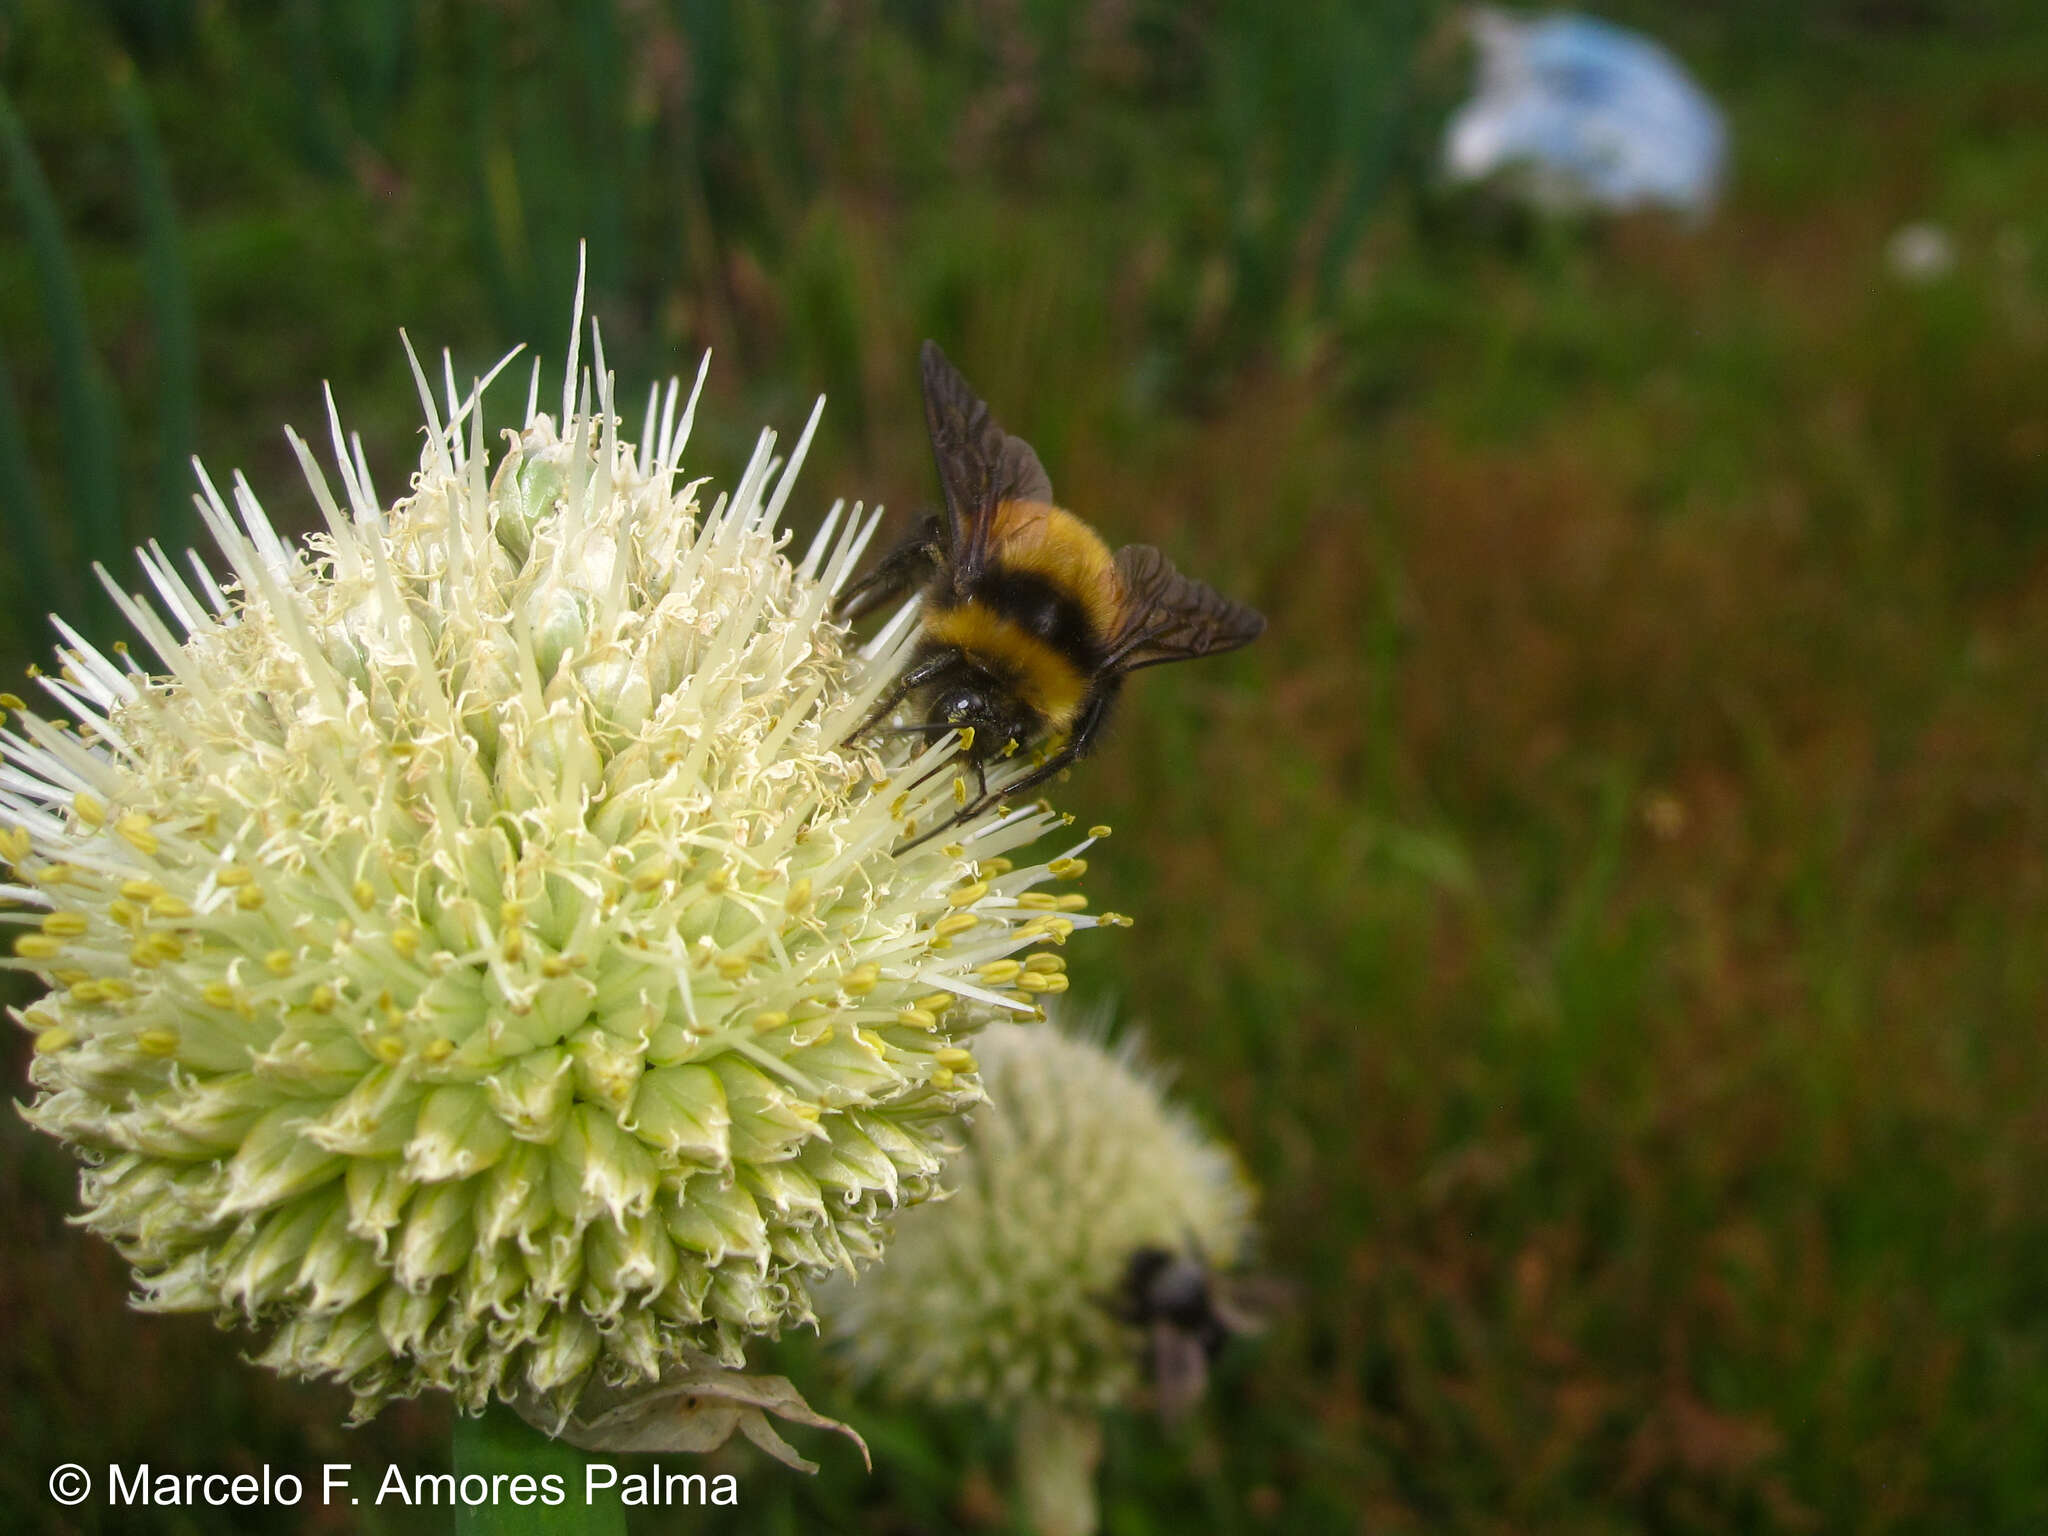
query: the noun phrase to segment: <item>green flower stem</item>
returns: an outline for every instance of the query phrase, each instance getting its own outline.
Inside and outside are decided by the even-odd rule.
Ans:
[[[1033,1402],[1020,1412],[1016,1431],[1015,1466],[1018,1499],[1025,1514],[1027,1527],[1037,1536],[1093,1536],[1100,1522],[1094,1479],[1102,1454],[1102,1432],[1098,1417]]]
[[[503,1405],[495,1404],[482,1416],[457,1415],[453,1435],[453,1469],[458,1481],[469,1476],[528,1476],[542,1488],[549,1473],[558,1477],[568,1496],[565,1502],[551,1506],[538,1500],[522,1507],[507,1496],[476,1505],[458,1504],[455,1523],[456,1536],[625,1536],[625,1509],[610,1491],[584,1502],[586,1453],[543,1434]]]

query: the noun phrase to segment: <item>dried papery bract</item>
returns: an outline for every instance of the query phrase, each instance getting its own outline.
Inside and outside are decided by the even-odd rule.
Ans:
[[[1043,1025],[997,1024],[977,1044],[988,1102],[973,1112],[962,1154],[945,1172],[950,1197],[903,1215],[883,1261],[853,1282],[836,1282],[820,1305],[827,1329],[859,1374],[897,1395],[938,1403],[975,1403],[1014,1424],[1018,1438],[1018,1495],[1040,1536],[1077,1536],[1095,1528],[1094,1474],[1103,1409],[1138,1398],[1161,1340],[1132,1314],[1126,1294],[1135,1258],[1144,1253],[1177,1254],[1220,1276],[1242,1260],[1250,1240],[1251,1192],[1232,1154],[1166,1101],[1158,1078],[1138,1068],[1130,1050],[1108,1050],[1091,1030],[1072,1034]]]
[[[609,374],[579,374],[573,340],[559,417],[528,408],[493,454],[478,387],[434,391],[415,362],[428,432],[411,494],[387,507],[373,491],[360,444],[332,425],[339,490],[292,435],[326,527],[299,548],[279,538],[245,482],[199,499],[230,575],[144,551],[150,597],[113,590],[157,668],[95,649],[59,619],[61,673],[37,679],[68,719],[8,701],[0,808],[15,956],[51,990],[18,1017],[36,1034],[29,1119],[82,1155],[83,1221],[134,1264],[145,1308],[216,1311],[270,1327],[267,1364],[348,1383],[365,1415],[391,1396],[441,1387],[470,1411],[499,1395],[561,1428],[584,1393],[741,1365],[746,1339],[810,1317],[810,1282],[877,1253],[885,1215],[933,1190],[952,1117],[981,1096],[969,1041],[988,1019],[1036,1010],[1012,957],[1092,923],[1054,871],[1004,858],[1061,821],[1042,809],[982,817],[914,847],[909,837],[959,804],[950,740],[882,754],[839,746],[901,662],[907,620],[855,655],[828,611],[875,522],[836,507],[801,562],[788,560],[776,532],[812,427],[782,465],[766,432],[735,488],[706,507],[679,465],[698,394],[652,393],[639,447],[620,439]]]

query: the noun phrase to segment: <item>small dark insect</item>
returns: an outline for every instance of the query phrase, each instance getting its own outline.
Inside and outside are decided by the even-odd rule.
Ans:
[[[1112,1309],[1121,1320],[1147,1330],[1147,1369],[1159,1415],[1170,1423],[1183,1419],[1199,1400],[1206,1385],[1209,1367],[1230,1337],[1259,1331],[1262,1323],[1252,1308],[1236,1295],[1236,1284],[1213,1274],[1200,1259],[1149,1245],[1133,1253]]]
[[[1263,615],[1178,572],[1154,547],[1128,544],[1114,553],[1085,521],[1055,505],[1049,479],[1030,445],[1004,431],[933,341],[922,348],[923,386],[929,433],[946,505],[843,594],[838,613],[850,622],[915,585],[923,591],[922,636],[902,674],[853,737],[875,728],[914,692],[925,702],[925,722],[900,729],[934,737],[956,729],[972,732],[963,750],[974,766],[980,792],[953,820],[968,820],[998,798],[1037,786],[1084,754],[1097,737],[1126,675],[1144,667],[1229,651],[1252,641],[1265,627]],[[988,787],[987,763],[1034,745],[1045,749],[1043,760],[993,793]]]

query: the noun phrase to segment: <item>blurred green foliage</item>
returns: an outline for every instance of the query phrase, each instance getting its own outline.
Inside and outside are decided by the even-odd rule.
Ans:
[[[2027,6],[1933,0],[1602,7],[1661,32],[1730,109],[1737,158],[1726,206],[1697,233],[1650,219],[1547,225],[1433,186],[1426,161],[1467,66],[1435,5],[1131,0],[824,0],[772,9],[730,0],[365,0],[360,5],[18,1],[0,6],[9,220],[0,227],[0,447],[15,658],[47,653],[37,611],[89,603],[84,563],[167,526],[188,446],[249,476],[281,523],[311,517],[279,426],[317,420],[327,377],[388,489],[416,450],[416,408],[395,327],[475,372],[520,339],[555,360],[581,235],[610,354],[630,387],[718,350],[695,458],[729,478],[761,420],[794,429],[814,392],[832,395],[805,491],[917,507],[932,494],[911,361],[920,335],[938,335],[1084,512],[1271,611],[1273,631],[1240,658],[1148,675],[1062,797],[1119,830],[1090,870],[1091,895],[1140,919],[1134,934],[1071,948],[1077,994],[1116,992],[1264,1187],[1269,1263],[1299,1294],[1268,1337],[1228,1354],[1210,1407],[1181,1433],[1119,1419],[1104,1470],[1107,1530],[2032,1532],[2048,1527],[2048,764],[2048,26]],[[445,1407],[407,1404],[344,1438],[338,1395],[271,1382],[200,1321],[132,1316],[113,1255],[64,1227],[72,1170],[19,1126],[0,1130],[1,1499],[33,1528],[68,1529],[40,1487],[58,1460],[147,1459],[184,1469],[446,1464]],[[872,1478],[831,1445],[815,1482],[745,1459],[741,1512],[692,1522],[746,1532],[1007,1530],[999,1427],[848,1397],[804,1339],[771,1355],[874,1443]],[[1886,238],[1918,218],[1953,234],[1956,272],[1919,287],[1886,274]],[[365,1530],[436,1524],[363,1507]],[[314,1528],[303,1510],[237,1528]]]

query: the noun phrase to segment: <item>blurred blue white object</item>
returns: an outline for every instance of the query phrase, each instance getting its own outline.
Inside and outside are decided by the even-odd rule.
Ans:
[[[1447,130],[1444,163],[1454,181],[1498,178],[1538,207],[1559,211],[1593,208],[1618,211],[1656,204],[1703,216],[1713,204],[1724,162],[1727,137],[1721,113],[1666,49],[1630,30],[1573,13],[1525,19],[1487,5],[1470,9],[1465,20],[1480,53],[1478,93],[1454,115]]]

